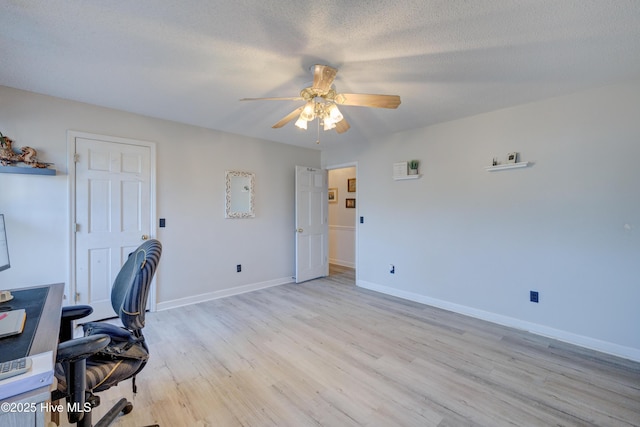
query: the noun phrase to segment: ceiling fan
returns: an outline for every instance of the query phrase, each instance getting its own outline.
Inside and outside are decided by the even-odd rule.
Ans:
[[[302,129],[307,129],[307,123],[316,119],[325,131],[334,129],[339,133],[344,133],[351,127],[340,111],[338,105],[371,107],[395,109],[402,103],[398,95],[361,94],[337,93],[332,85],[338,70],[326,65],[314,65],[313,70],[313,81],[312,85],[301,90],[299,97],[244,98],[240,101],[269,100],[282,100],[307,101],[304,105],[297,108],[272,126],[279,129],[297,117],[296,126]]]

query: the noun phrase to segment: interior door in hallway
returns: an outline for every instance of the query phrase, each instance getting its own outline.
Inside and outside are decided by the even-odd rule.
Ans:
[[[306,167],[296,166],[295,191],[296,218],[295,249],[296,253],[295,268],[296,284],[301,282],[329,275],[328,252],[328,210],[327,187],[327,170]]]
[[[87,320],[108,318],[115,315],[111,304],[110,295],[113,282],[128,255],[143,241],[152,236],[152,175],[150,147],[119,142],[77,137],[75,141],[75,161],[76,178],[75,193],[75,253],[76,303],[89,304],[94,308],[93,314]]]

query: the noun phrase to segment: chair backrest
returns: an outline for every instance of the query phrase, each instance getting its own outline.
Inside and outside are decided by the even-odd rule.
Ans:
[[[161,255],[162,247],[161,243],[155,239],[150,239],[141,244],[135,251],[131,253],[115,279],[112,289],[111,296],[112,307],[118,315],[122,322],[124,327],[133,331],[138,331],[144,327],[146,306],[151,283]]]

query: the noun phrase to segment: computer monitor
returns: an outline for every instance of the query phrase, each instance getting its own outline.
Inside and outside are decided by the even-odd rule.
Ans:
[[[0,214],[0,271],[6,270],[6,269],[10,268],[10,264],[8,247],[5,227],[4,214]]]

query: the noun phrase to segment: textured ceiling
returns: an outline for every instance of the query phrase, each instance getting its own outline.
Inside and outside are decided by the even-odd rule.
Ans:
[[[640,0],[518,0],[468,1],[456,0],[280,1],[246,0],[221,1],[185,0],[131,1],[127,0],[3,0],[0,4],[0,85],[244,135],[314,148],[321,148],[433,124],[634,78],[640,77]],[[339,68],[335,83],[337,92],[399,94],[403,102],[396,111],[358,107],[340,107],[352,128],[342,135],[321,131],[321,144],[316,147],[316,130],[300,131],[291,123],[279,130],[270,127],[302,103],[293,101],[239,102],[243,97],[294,96],[313,79],[309,67],[318,62]]]

